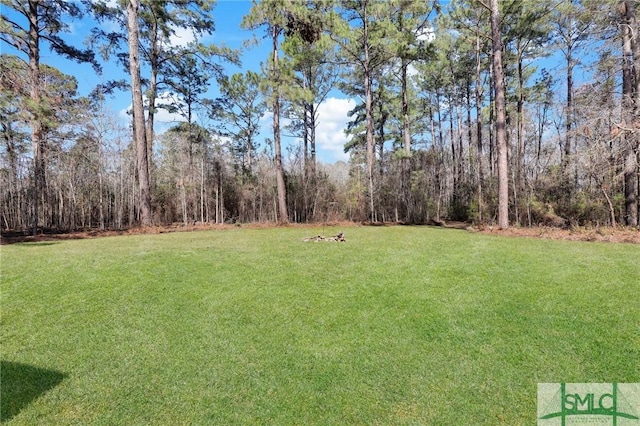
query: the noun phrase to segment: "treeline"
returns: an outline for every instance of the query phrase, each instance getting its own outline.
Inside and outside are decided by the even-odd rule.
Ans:
[[[264,0],[253,5],[241,26],[268,41],[271,51],[261,69],[226,75],[225,63],[240,65],[241,52],[196,40],[186,45],[171,43],[177,30],[191,30],[197,37],[214,31],[214,3],[206,0],[136,0],[83,2],[2,0],[0,39],[17,53],[0,55],[0,119],[2,138],[0,173],[0,218],[2,230],[116,228],[180,222],[306,222],[336,220],[424,223],[446,219],[501,225],[638,225],[638,193],[640,185],[640,43],[636,1],[602,1],[464,0],[445,2],[378,0],[305,1]],[[336,90],[357,101],[347,130],[349,163],[321,164],[316,156],[319,107]],[[43,47],[72,60],[91,63],[98,73],[107,61],[119,63],[129,77],[124,81],[104,81],[85,97],[77,93],[77,79],[39,62]],[[105,105],[114,90],[129,90],[133,100],[131,128],[125,128]],[[66,42],[63,36],[71,20],[82,16],[95,22],[85,51]],[[180,117],[179,123],[158,135],[156,117],[161,109]],[[261,119],[271,113],[270,139],[260,144]],[[281,140],[283,134],[295,136],[298,144],[287,150]],[[216,85],[221,96],[208,99],[209,86]]]

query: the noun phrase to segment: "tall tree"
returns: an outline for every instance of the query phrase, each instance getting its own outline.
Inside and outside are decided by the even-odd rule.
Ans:
[[[46,185],[42,189],[40,207],[41,225],[47,227],[55,226],[54,213],[56,206],[55,195],[61,191],[53,191],[51,187],[55,185],[55,173],[56,167],[52,167],[52,158],[62,151],[64,145],[74,138],[77,118],[83,114],[85,99],[77,97],[77,81],[75,77],[64,74],[54,68],[40,63],[40,90],[41,104],[47,111],[47,115],[42,117],[41,128],[45,147],[42,160],[46,167]],[[24,155],[28,152],[30,111],[31,105],[30,86],[28,76],[30,70],[28,65],[16,55],[0,54],[0,111],[3,146],[8,164],[8,176],[4,182],[13,197],[21,199],[26,195],[33,192],[33,187],[29,188],[29,182],[24,179],[25,173],[19,170],[28,158]],[[18,215],[13,217],[15,222],[25,225],[30,220],[22,214],[28,211],[25,207],[18,210],[11,206]]]
[[[338,78],[337,68],[335,64],[335,44],[325,32],[327,25],[327,18],[331,16],[330,9],[331,4],[324,1],[316,1],[306,0],[306,7],[300,7],[296,9],[296,18],[290,20],[285,31],[285,38],[282,44],[282,50],[290,61],[293,69],[296,74],[296,82],[300,87],[298,99],[293,101],[290,116],[295,117],[291,127],[296,132],[301,135],[303,142],[304,172],[311,181],[315,178],[316,170],[316,132],[318,121],[318,107],[326,98],[335,85]]]
[[[622,98],[623,130],[622,134],[624,158],[624,198],[625,212],[624,216],[625,224],[629,226],[638,226],[638,201],[637,197],[638,187],[638,158],[640,115],[640,93],[638,93],[640,86],[640,52],[639,27],[635,7],[635,2],[631,0],[625,0],[619,4],[621,19],[622,43]]]
[[[502,228],[508,228],[509,224],[509,213],[508,162],[507,153],[506,130],[505,91],[504,73],[503,69],[502,52],[503,47],[500,20],[501,15],[498,0],[490,0],[489,4],[492,40],[493,67],[494,71],[493,85],[493,89],[495,93],[496,129],[496,142],[498,154],[498,225]]]
[[[132,3],[128,0],[119,0],[116,4],[102,0],[85,0],[99,22],[113,22],[129,34],[133,23],[129,12],[135,9],[136,14],[138,62],[147,65],[148,77],[140,80],[143,97],[143,118],[147,155],[149,189],[141,189],[141,194],[151,191],[151,176],[153,153],[155,115],[157,109],[167,105],[158,105],[159,94],[164,90],[187,90],[191,96],[196,94],[192,87],[180,86],[179,77],[172,74],[176,71],[180,71],[178,63],[189,60],[199,70],[204,67],[209,73],[198,73],[197,77],[207,79],[211,74],[219,71],[219,67],[214,63],[217,58],[237,62],[237,53],[226,48],[203,44],[197,40],[202,34],[214,32],[214,23],[212,13],[215,2],[211,0],[136,0]],[[122,51],[125,40],[122,29],[109,32],[102,28],[95,28],[92,32],[92,40],[94,44],[102,43],[101,50],[105,58],[115,53],[122,64],[132,73],[131,52],[132,46],[130,37],[127,41],[128,52]],[[181,29],[191,31],[194,40],[190,44],[175,35]],[[122,82],[109,82],[108,87],[122,87]],[[187,105],[192,105],[190,98]]]
[[[393,39],[398,30],[390,23],[389,15],[390,3],[378,0],[343,0],[339,2],[339,17],[335,19],[332,36],[340,46],[341,53],[347,63],[353,67],[363,79],[362,84],[365,102],[365,131],[367,178],[369,201],[369,215],[371,221],[376,221],[374,173],[375,159],[375,130],[373,92],[375,71],[390,60],[395,54],[387,43],[387,39]]]
[[[566,172],[571,168],[571,157],[575,148],[573,142],[574,136],[574,117],[575,113],[574,100],[574,77],[575,69],[579,65],[580,49],[588,38],[590,34],[591,20],[585,12],[582,2],[572,0],[568,1],[559,1],[554,6],[552,18],[557,44],[566,62],[565,135],[565,140],[563,154],[563,166]]]
[[[279,55],[280,49],[280,39],[289,23],[295,19],[295,10],[298,5],[288,0],[267,0],[259,2],[253,0],[253,5],[249,14],[245,16],[242,23],[243,27],[254,30],[265,26],[268,38],[270,38],[272,50],[266,68],[265,92],[272,107],[273,121],[273,135],[276,176],[276,183],[278,198],[278,222],[283,223],[289,223],[286,195],[286,190],[282,157],[280,120],[282,99],[285,86],[291,83],[290,71],[281,60]]]
[[[339,78],[338,66],[336,64],[336,45],[327,33],[328,21],[331,17],[333,3],[329,1],[304,0],[295,10],[295,17],[288,22],[282,46],[282,50],[294,71],[294,80],[298,89],[293,96],[288,96],[288,104],[285,112],[291,123],[285,127],[296,137],[302,139],[301,175],[292,178],[289,188],[297,188],[298,198],[289,197],[289,208],[294,207],[294,220],[309,220],[316,208],[321,189],[318,185],[321,178],[317,169],[316,137],[319,120],[320,104],[325,101],[330,92],[335,86]],[[300,185],[293,182],[299,178]]]
[[[179,115],[188,123],[193,123],[196,117],[197,110],[205,108],[210,105],[211,101],[204,98],[204,94],[208,91],[211,75],[204,64],[201,63],[193,53],[176,50],[176,55],[170,64],[165,83],[169,91],[169,99],[162,102],[157,102],[157,107]]]
[[[65,20],[81,17],[82,13],[77,4],[61,0],[40,1],[36,0],[1,0],[0,4],[6,6],[15,12],[15,18],[2,10],[0,14],[0,40],[7,43],[26,56],[29,70],[28,77],[30,89],[30,102],[28,106],[34,167],[33,214],[33,232],[37,233],[39,212],[46,186],[46,173],[45,144],[43,124],[50,112],[42,101],[40,60],[41,44],[45,41],[51,50],[64,57],[80,62],[92,62],[97,72],[100,68],[94,60],[93,51],[76,49],[61,38],[61,34],[69,30],[69,23]]]
[[[139,39],[140,33],[138,20],[140,5],[138,0],[127,0],[127,29],[129,49],[129,70],[131,81],[131,88],[133,111],[133,125],[135,146],[136,146],[137,169],[140,188],[140,221],[143,226],[150,226],[152,221],[149,170],[148,163],[147,134],[145,131],[145,123],[140,66]]]
[[[505,10],[503,22],[503,31],[506,45],[505,50],[513,55],[512,66],[515,70],[516,82],[515,96],[517,100],[515,115],[516,123],[515,127],[516,133],[515,147],[512,151],[513,180],[512,185],[514,216],[517,225],[521,220],[521,204],[526,185],[525,160],[526,143],[525,126],[526,122],[525,111],[525,103],[530,91],[527,85],[529,78],[536,73],[536,64],[535,59],[549,55],[546,44],[550,40],[551,27],[548,23],[551,15],[552,5],[544,2],[528,1],[519,0],[514,2]]]
[[[0,122],[2,143],[4,147],[5,159],[8,165],[8,177],[6,182],[11,190],[18,181],[18,163],[21,156],[28,151],[28,131],[22,123],[29,118],[26,112],[30,89],[26,86],[28,71],[26,64],[19,58],[13,55],[0,54]]]
[[[401,84],[401,103],[403,148],[408,156],[411,152],[411,124],[409,107],[409,68],[412,63],[420,59],[427,59],[429,55],[429,50],[433,47],[430,42],[432,28],[429,20],[432,13],[439,13],[440,5],[436,2],[419,2],[403,0],[398,0],[392,18],[398,30],[396,44],[397,56],[400,60],[399,77]]]
[[[212,13],[215,2],[211,0],[138,0],[138,20],[141,61],[149,66],[146,81],[145,101],[147,110],[146,131],[150,145],[153,140],[153,127],[156,110],[156,101],[160,93],[167,85],[177,63],[187,55],[214,67],[213,58],[218,57],[237,63],[237,53],[227,48],[204,44],[198,41],[198,37],[214,31],[214,23]],[[123,29],[127,29],[126,0],[119,0],[115,3],[104,0],[84,0],[88,5],[99,22],[112,22]],[[102,27],[92,29],[92,44],[102,43],[100,48],[105,59],[115,53],[121,64],[128,68],[128,55],[119,50],[126,40],[121,30],[108,32]],[[182,39],[175,34],[180,30],[187,30],[191,32],[192,41]]]
[[[150,154],[154,138],[154,120],[156,109],[165,105],[156,105],[160,91],[169,88],[175,89],[176,85],[173,76],[180,63],[190,62],[197,76],[205,80],[202,88],[206,87],[206,80],[213,75],[217,77],[223,73],[217,60],[238,64],[237,52],[225,47],[220,47],[213,44],[204,44],[197,39],[204,34],[212,34],[215,28],[213,16],[214,0],[144,0],[141,12],[141,35],[144,42],[144,60],[149,66],[149,78],[145,96],[147,111],[146,130]],[[176,33],[179,29],[188,30],[193,41],[187,42],[178,38]],[[193,89],[189,94],[194,95]]]
[[[412,194],[411,189],[410,178],[412,171],[410,170],[413,142],[417,137],[417,132],[414,124],[417,117],[415,103],[410,101],[415,97],[415,91],[411,81],[411,70],[415,68],[414,63],[427,60],[433,55],[434,48],[433,41],[435,37],[431,17],[434,12],[439,14],[440,6],[438,2],[420,2],[401,0],[392,1],[392,7],[390,17],[393,24],[398,30],[395,34],[396,38],[388,41],[396,52],[396,59],[392,66],[396,78],[399,82],[399,108],[387,104],[391,111],[391,117],[397,117],[399,134],[396,140],[400,143],[393,155],[399,165],[399,178],[397,183],[399,187],[393,192],[397,201],[395,209],[396,220],[400,220],[399,215],[405,215],[404,220],[410,220]]]

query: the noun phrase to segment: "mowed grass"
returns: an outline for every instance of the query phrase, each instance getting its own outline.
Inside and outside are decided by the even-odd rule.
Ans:
[[[1,247],[1,302],[2,415],[10,424],[187,425],[195,424],[286,425],[494,425],[523,425],[536,423],[536,395],[538,382],[640,382],[640,246],[508,238],[426,227],[356,227],[325,229],[326,236],[344,230],[347,243],[304,243],[301,238],[320,234],[319,228],[237,229],[11,245]]]

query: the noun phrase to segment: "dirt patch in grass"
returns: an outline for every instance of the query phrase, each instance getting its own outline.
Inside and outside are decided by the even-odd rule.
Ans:
[[[278,225],[274,223],[238,224],[217,224],[197,223],[188,225],[178,224],[144,227],[138,227],[122,230],[94,230],[67,232],[53,231],[42,231],[35,236],[25,231],[13,231],[3,232],[0,240],[1,244],[8,244],[20,242],[37,242],[54,241],[70,239],[81,239],[123,235],[156,234],[175,232],[187,232],[205,230],[214,230],[231,229],[239,227],[252,229],[271,228],[279,226],[309,228],[339,227],[343,228],[373,225],[348,222],[329,222],[314,224],[296,224]],[[517,237],[539,238],[560,240],[591,241],[640,244],[640,229],[619,227],[584,227],[568,229],[549,227],[512,227],[505,229],[494,226],[474,226],[461,222],[446,222],[431,223],[430,226],[436,226],[455,229],[465,229],[469,232]],[[389,226],[398,225],[393,223],[375,224],[375,225]]]
[[[181,224],[177,224],[143,227],[136,227],[128,229],[116,230],[99,230],[71,231],[47,230],[41,230],[35,235],[28,231],[3,231],[0,240],[1,245],[23,242],[41,242],[77,239],[98,238],[102,237],[128,235],[157,234],[176,232],[187,232],[209,230],[218,230],[238,228],[257,229],[263,229],[272,228],[280,226],[305,228],[344,227],[350,227],[359,226],[359,224],[351,222],[326,222],[328,223],[310,224],[294,224],[280,225],[273,223],[235,224],[219,224],[197,223],[187,225]]]
[[[231,225],[203,225],[199,224],[189,225],[182,225],[175,224],[171,225],[142,227],[136,227],[128,229],[116,230],[97,230],[71,231],[41,230],[35,235],[28,231],[2,231],[1,244],[8,244],[20,242],[36,242],[53,241],[73,239],[82,239],[126,235],[154,234],[212,229],[218,229],[231,228]]]
[[[532,227],[528,228],[520,227],[511,227],[506,229],[490,226],[480,226],[478,227],[471,227],[466,229],[475,232],[480,232],[486,234],[492,234],[516,237],[528,237],[561,240],[609,242],[616,243],[629,243],[640,244],[640,230],[635,228],[609,227],[592,227],[588,228],[584,227],[568,229],[564,229],[551,227]]]

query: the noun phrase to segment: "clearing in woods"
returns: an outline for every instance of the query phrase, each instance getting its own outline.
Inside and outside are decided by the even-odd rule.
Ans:
[[[398,226],[394,227],[327,227],[322,236],[343,233],[346,241],[339,244],[309,244],[302,239],[319,233],[318,228],[296,227],[257,229],[233,228],[208,231],[117,236],[102,238],[27,242],[2,246],[1,303],[2,369],[1,416],[11,424],[453,424],[535,424],[537,382],[639,382],[640,348],[640,245],[516,238],[441,228]]]

